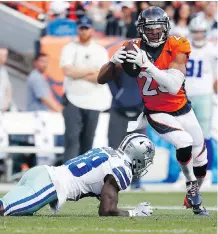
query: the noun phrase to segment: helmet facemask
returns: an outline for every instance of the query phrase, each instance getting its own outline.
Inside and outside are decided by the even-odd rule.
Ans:
[[[146,43],[147,44],[152,47],[157,47],[164,43],[166,40],[168,36],[168,31],[166,25],[162,24],[152,24],[150,25],[142,25],[137,27],[138,30],[142,38]]]
[[[153,159],[155,154],[155,148],[153,144],[145,135],[136,133],[133,133],[126,136],[119,146],[117,151],[124,156],[128,157],[130,162],[130,166],[132,171],[133,176],[133,180],[141,177],[147,173],[147,168],[153,163]]]
[[[139,161],[141,160],[134,159],[132,162],[132,168],[133,176],[133,180],[136,179],[143,177],[148,172],[147,168],[152,164],[153,164],[153,159],[154,155],[150,156],[152,155],[146,155],[145,153],[145,157],[144,162]]]
[[[197,31],[192,30],[194,31],[191,31],[191,36],[193,45],[197,47],[202,47],[206,44],[207,40],[207,31],[205,30],[206,31],[202,31],[196,30]]]
[[[167,15],[167,13],[163,11],[163,9],[156,7],[151,6],[141,12],[136,23],[137,30],[141,37],[144,42],[148,45],[152,47],[157,47],[164,43],[167,39],[169,34],[170,27],[169,18]]]
[[[192,19],[189,25],[189,29],[191,33],[191,37],[192,43],[195,47],[203,47],[207,42],[208,30],[208,26],[206,20],[202,20],[200,17],[196,17]]]

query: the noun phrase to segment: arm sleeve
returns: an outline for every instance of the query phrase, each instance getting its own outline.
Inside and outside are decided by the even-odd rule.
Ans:
[[[127,172],[123,166],[117,166],[112,169],[113,174],[112,174],[114,177],[120,189],[121,190],[125,190],[130,184],[132,179],[129,174],[129,177],[128,175],[129,173]]]
[[[152,66],[146,70],[149,75],[150,73],[152,77],[156,80],[158,84],[163,85],[168,91],[170,93],[174,95],[178,93],[185,79],[185,78],[184,74],[180,71],[176,69],[160,70],[152,64]]]
[[[33,92],[37,99],[40,99],[44,97],[49,97],[49,90],[47,86],[46,88],[46,83],[44,82],[46,82],[43,77],[31,77],[29,81],[29,85],[31,86]]]
[[[76,53],[76,46],[72,47],[74,46],[66,45],[62,50],[60,60],[60,67],[63,67],[67,65],[73,65],[75,59]]]
[[[184,74],[180,71],[172,68],[167,70],[160,70],[152,64],[151,67],[146,70],[148,74],[150,74],[157,82],[159,84],[163,86],[167,89],[169,93],[174,95],[178,93],[185,79],[185,78]],[[186,38],[182,37],[177,37],[174,36],[170,37],[170,45],[172,49],[172,62],[178,54],[185,54],[187,55],[186,59],[186,63],[188,61],[189,55],[191,51],[190,44],[188,40]]]

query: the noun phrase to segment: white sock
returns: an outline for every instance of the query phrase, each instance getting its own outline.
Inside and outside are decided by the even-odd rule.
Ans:
[[[193,159],[191,156],[191,159],[185,164],[181,164],[183,163],[179,162],[181,169],[186,179],[186,182],[194,181],[197,180],[194,174],[193,167]]]

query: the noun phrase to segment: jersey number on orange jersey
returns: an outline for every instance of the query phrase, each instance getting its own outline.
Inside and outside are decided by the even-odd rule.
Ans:
[[[161,92],[166,93],[168,93],[167,89],[160,85],[157,88],[157,89],[150,89],[152,82],[153,79],[151,75],[147,74],[146,73],[146,77],[144,72],[141,72],[138,77],[140,79],[144,79],[146,80],[143,87],[142,91],[143,95],[148,96],[153,96],[158,94],[158,90]]]

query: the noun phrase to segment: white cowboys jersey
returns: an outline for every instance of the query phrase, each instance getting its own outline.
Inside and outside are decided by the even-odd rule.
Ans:
[[[63,205],[66,200],[71,200],[75,201],[80,199],[84,197],[92,196],[96,197],[100,196],[104,183],[104,179],[106,175],[111,174],[113,175],[120,189],[121,190],[125,190],[130,184],[132,180],[132,171],[131,171],[129,158],[126,156],[120,156],[116,151],[108,147],[103,148],[96,148],[89,151],[83,155],[77,157],[68,161],[64,165],[57,167],[52,167],[46,166],[52,180],[56,189],[58,198],[58,202],[56,205],[55,210],[59,209]]]
[[[187,93],[188,96],[192,96],[203,95],[212,94],[213,92],[213,87],[214,79],[217,78],[217,52],[215,46],[211,43],[208,42],[205,46],[201,48],[197,48],[193,46],[192,45],[190,57],[186,65],[187,69],[186,70],[186,77],[185,86]]]

